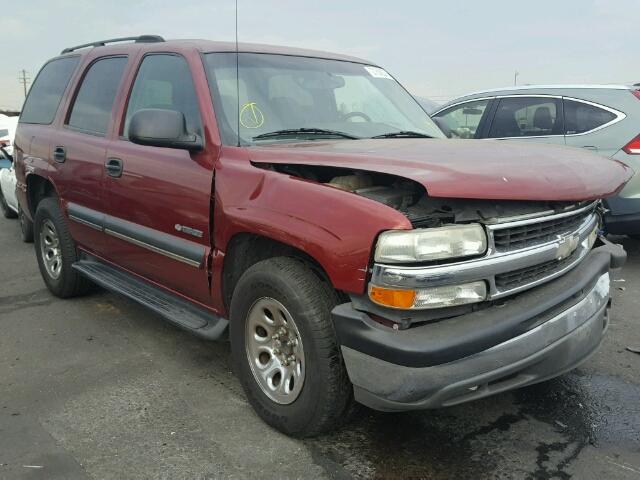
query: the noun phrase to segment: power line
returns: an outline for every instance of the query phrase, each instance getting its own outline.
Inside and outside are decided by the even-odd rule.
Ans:
[[[28,72],[24,69],[22,69],[18,74],[18,81],[23,85],[24,95],[24,96],[26,100],[27,92],[27,85],[30,83],[31,79],[28,74]]]

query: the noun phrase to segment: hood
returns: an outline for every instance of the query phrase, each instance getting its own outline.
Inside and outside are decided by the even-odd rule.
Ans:
[[[250,147],[249,152],[250,160],[255,163],[263,163],[328,166],[389,174],[413,180],[423,185],[431,197],[508,200],[553,201],[577,201],[603,198],[614,194],[632,177],[633,171],[621,163],[583,149],[535,143],[491,140],[382,139],[314,141],[290,143],[278,143]]]

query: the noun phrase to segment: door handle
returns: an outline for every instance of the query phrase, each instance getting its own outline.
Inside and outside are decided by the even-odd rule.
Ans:
[[[54,149],[53,154],[54,160],[59,163],[64,163],[66,159],[66,152],[65,147],[61,146],[56,146]]]
[[[123,161],[118,158],[109,158],[105,164],[105,168],[108,175],[114,178],[118,178],[122,176],[123,170]]]

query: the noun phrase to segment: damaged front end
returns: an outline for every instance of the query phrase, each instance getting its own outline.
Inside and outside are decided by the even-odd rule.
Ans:
[[[380,232],[374,242],[367,274],[367,291],[349,294],[350,301],[334,307],[332,318],[356,400],[372,408],[387,411],[433,408],[457,404],[552,378],[579,365],[597,350],[609,323],[609,269],[620,267],[627,257],[622,248],[607,241],[600,235],[602,212],[599,200],[573,201],[524,200],[430,197],[422,184],[398,176],[332,167],[276,164],[266,168],[365,197],[403,213],[412,228],[400,226]]]
[[[378,237],[369,270],[368,290],[362,295],[351,294],[352,303],[357,310],[369,313],[379,322],[397,329],[405,329],[415,324],[454,317],[502,304],[515,295],[561,276],[582,262],[596,243],[601,226],[602,211],[599,201],[569,202],[431,198],[420,183],[388,174],[353,170],[335,167],[276,164],[268,167],[276,171],[350,192],[398,210],[411,222],[413,229],[382,232]]]

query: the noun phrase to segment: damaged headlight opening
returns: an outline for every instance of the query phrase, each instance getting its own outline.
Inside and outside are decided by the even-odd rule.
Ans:
[[[466,225],[453,225],[444,227],[401,231],[388,231],[381,234],[378,240],[375,253],[375,261],[380,263],[395,264],[423,262],[472,256],[484,253],[487,248],[487,239],[486,234],[482,226],[478,224],[468,224]]]

